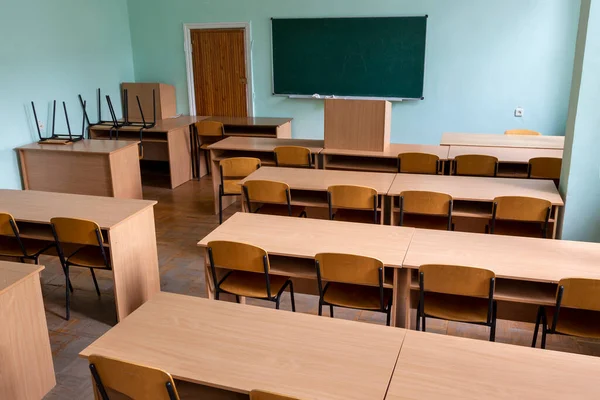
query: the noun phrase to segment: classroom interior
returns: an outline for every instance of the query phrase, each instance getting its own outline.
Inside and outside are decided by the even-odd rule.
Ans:
[[[600,371],[600,166],[597,149],[600,144],[600,0],[401,0],[361,1],[193,0],[10,1],[0,19],[2,140],[0,152],[0,399],[245,399],[256,400],[598,398],[594,379]]]

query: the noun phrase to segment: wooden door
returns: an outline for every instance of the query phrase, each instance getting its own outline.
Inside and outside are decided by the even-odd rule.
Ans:
[[[204,29],[191,31],[194,82],[196,111],[196,115],[213,116],[247,117],[247,78],[246,73],[244,29]]]

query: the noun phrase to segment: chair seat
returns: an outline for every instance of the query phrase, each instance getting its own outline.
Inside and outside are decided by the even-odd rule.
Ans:
[[[240,184],[241,180],[224,180],[223,183],[223,190],[225,194],[230,194],[241,195],[242,191],[242,185]]]
[[[265,274],[241,271],[233,271],[220,285],[221,290],[240,296],[264,299],[268,297],[265,278]],[[287,276],[269,275],[270,280],[271,296],[274,297],[290,278]]]
[[[567,308],[561,307],[558,321],[556,329],[556,332],[579,337],[600,339],[600,312]],[[554,314],[554,309],[547,310],[548,322],[548,327],[552,326]]]
[[[264,204],[255,212],[259,214],[264,214],[280,216],[289,216],[289,211],[287,205],[281,204]],[[292,212],[291,216],[299,216],[304,211],[306,207],[300,206],[291,206],[291,212]]]
[[[66,259],[69,263],[74,265],[92,268],[107,268],[103,259],[100,248],[96,246],[83,246],[73,254],[72,254]],[[108,259],[109,257],[109,253],[107,248],[105,248],[105,253]]]
[[[360,285],[331,282],[327,287],[323,299],[326,302],[335,305],[344,307],[368,310],[381,310],[380,297],[380,291],[379,287],[366,286]],[[388,304],[392,294],[390,290],[384,290],[384,306]]]
[[[424,311],[427,316],[453,321],[475,323],[486,323],[488,314],[488,299],[469,297],[427,292],[425,295],[425,304]]]
[[[408,227],[427,229],[438,230],[448,230],[448,217],[446,216],[427,215],[411,214],[404,214],[403,219],[403,226]]]
[[[373,210],[360,210],[342,209],[338,209],[334,211],[334,220],[339,221],[351,222],[362,223],[374,223]],[[379,212],[378,217],[377,223],[379,223]]]
[[[531,222],[497,220],[495,224],[494,234],[512,236],[530,237],[539,238],[543,237],[543,223]],[[491,227],[491,220],[489,223]]]
[[[0,236],[0,255],[11,257],[23,257],[24,255],[22,250],[16,238],[4,236]],[[22,238],[21,241],[25,247],[26,255],[24,256],[33,256],[38,255],[51,246],[54,242],[32,239],[28,239]]]

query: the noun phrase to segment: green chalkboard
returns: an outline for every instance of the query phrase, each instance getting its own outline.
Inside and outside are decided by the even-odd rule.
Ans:
[[[310,19],[272,19],[273,91],[275,95],[313,95],[347,97],[372,97],[412,99],[422,99],[424,81],[427,16],[417,17],[326,18]]]

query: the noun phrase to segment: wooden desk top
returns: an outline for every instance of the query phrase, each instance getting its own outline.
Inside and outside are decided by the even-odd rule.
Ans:
[[[549,180],[519,179],[507,178],[430,175],[406,174],[397,174],[388,194],[394,196],[399,195],[402,191],[413,190],[440,192],[449,194],[456,200],[491,202],[495,197],[504,196],[517,196],[534,197],[548,200],[554,205],[563,207],[564,203],[553,181]]]
[[[69,217],[93,220],[103,229],[109,229],[124,221],[131,216],[147,208],[156,205],[156,201],[125,199],[97,196],[89,196],[49,192],[0,189],[0,210],[11,213],[17,221],[49,224],[51,217]]]
[[[309,148],[312,153],[319,153],[323,150],[324,142],[323,140],[291,139],[263,138],[251,137],[228,137],[220,141],[209,146],[209,149],[214,150],[231,150],[246,151],[269,152],[273,152],[275,147],[282,146],[300,146]]]
[[[526,148],[551,149],[558,149],[563,150],[565,136],[532,136],[514,135],[492,134],[449,133],[443,133],[441,141],[441,145],[446,146],[472,146],[495,147]]]
[[[411,399],[455,399],[468,400],[491,399],[594,399],[598,398],[596,378],[600,372],[600,358],[506,344],[412,331],[407,331],[386,399],[390,400]]]
[[[209,242],[215,240],[226,240],[244,242],[261,247],[271,254],[299,258],[312,259],[317,253],[326,252],[348,253],[376,258],[382,261],[386,266],[395,267],[401,267],[413,233],[413,228],[407,228],[370,224],[265,215],[249,213],[237,213],[201,240],[198,245],[205,248]]]
[[[288,184],[291,189],[315,191],[327,191],[328,186],[337,185],[355,185],[371,187],[376,190],[380,194],[386,195],[395,178],[395,174],[389,173],[380,173],[349,171],[327,170],[303,168],[289,168],[261,167],[256,171],[249,175],[242,183],[249,180],[268,180],[284,182]]]
[[[10,262],[4,261],[0,261],[0,295],[9,290],[13,286],[24,279],[35,273],[38,273],[45,268],[44,266],[29,264]]]
[[[390,144],[389,150],[382,152],[354,150],[334,149],[324,149],[321,154],[328,155],[342,155],[366,157],[381,158],[397,158],[400,153],[413,152],[419,152],[433,154],[437,155],[440,159],[445,160],[448,158],[448,150],[447,146],[424,145],[410,144]]]
[[[292,118],[279,118],[257,117],[220,117],[215,116],[207,118],[212,121],[217,121],[222,123],[226,126],[236,126],[240,127],[247,126],[275,127],[280,126],[292,121]]]
[[[177,129],[189,127],[191,125],[197,122],[207,119],[209,117],[203,116],[180,116],[175,118],[168,118],[157,121],[155,126],[149,129],[145,129],[144,132],[166,132]],[[119,128],[119,131],[126,132],[139,132],[141,126],[128,126]],[[96,125],[89,128],[93,130],[104,130],[109,131],[112,126],[104,124],[105,125]],[[146,121],[151,123],[151,119]]]
[[[600,279],[600,244],[594,243],[482,234],[416,229],[403,264],[405,268],[416,269],[425,264],[463,265],[491,269],[498,277],[529,281],[557,283],[560,279],[574,277]]]
[[[97,140],[83,140],[65,145],[49,144],[45,144],[33,143],[17,148],[17,150],[26,151],[50,151],[72,153],[106,154],[110,154],[132,146],[137,146],[137,141],[98,140]]]
[[[258,388],[304,399],[383,399],[406,331],[399,329],[303,314],[160,292],[80,353],[83,358],[95,354],[109,356],[166,370],[178,379],[242,393]]]
[[[528,164],[531,158],[539,157],[562,158],[563,156],[563,150],[524,148],[483,147],[473,146],[450,146],[449,151],[448,158],[453,160],[456,156],[465,155],[483,155],[492,156],[498,158],[499,162],[511,163]]]

